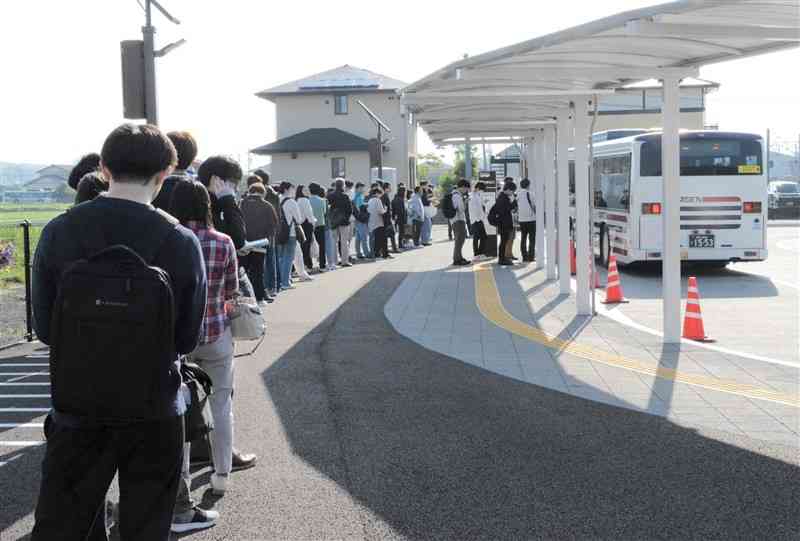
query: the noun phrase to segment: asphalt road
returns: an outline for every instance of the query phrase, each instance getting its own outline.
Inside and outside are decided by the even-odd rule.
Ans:
[[[195,495],[222,512],[218,526],[190,537],[198,540],[421,539],[749,539],[799,539],[800,533],[797,450],[723,433],[690,431],[660,418],[606,406],[498,376],[430,351],[397,334],[383,316],[383,306],[405,275],[402,256],[393,262],[360,266],[324,276],[282,297],[269,311],[270,337],[255,355],[237,364],[236,437],[239,448],[260,454],[258,468],[237,474],[227,496],[215,502],[206,494],[208,470],[196,472]],[[0,469],[0,539],[23,540],[31,524],[41,447],[24,453]]]
[[[725,269],[713,270],[696,266],[684,266],[683,271],[682,286],[685,299],[688,276],[697,276],[705,330],[718,346],[748,354],[762,356],[800,365],[800,328],[797,323],[800,312],[800,222],[785,222],[781,225],[770,224],[768,231],[768,257],[766,261],[730,264]],[[625,295],[632,303],[620,307],[619,311],[638,323],[658,331],[662,330],[661,267],[634,267],[622,268],[621,282]]]

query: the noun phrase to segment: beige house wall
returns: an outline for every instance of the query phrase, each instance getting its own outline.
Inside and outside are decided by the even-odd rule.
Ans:
[[[346,178],[350,180],[367,182],[369,178],[369,155],[367,151],[361,152],[328,152],[324,153],[314,152],[297,153],[296,158],[292,158],[292,154],[276,154],[272,156],[271,175],[276,181],[289,180],[296,184],[303,184],[307,186],[311,182],[316,182],[328,187],[331,181],[331,159],[337,157],[345,157]]]
[[[407,116],[402,109],[399,96],[392,92],[348,93],[348,114],[337,115],[334,111],[334,94],[310,94],[279,96],[274,98],[276,109],[276,138],[280,139],[313,128],[337,128],[367,139],[376,138],[377,130],[375,124],[355,101],[360,100],[391,129],[391,133],[383,133],[384,140],[390,139],[385,146],[383,157],[383,166],[397,168],[399,180],[406,180],[408,176],[408,158],[414,151],[412,144],[413,138],[409,137],[410,128]],[[362,176],[360,167],[362,162],[356,162],[357,168],[351,171],[365,181],[369,178],[369,167]],[[304,176],[307,170],[303,168],[296,173]],[[272,158],[274,163],[279,159],[277,155]],[[348,177],[351,169],[348,165]]]

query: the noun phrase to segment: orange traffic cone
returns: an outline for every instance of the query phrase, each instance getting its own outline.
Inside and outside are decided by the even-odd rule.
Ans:
[[[699,301],[699,292],[696,277],[689,277],[688,286],[688,291],[684,321],[683,332],[683,337],[687,339],[703,342],[713,342],[705,335],[704,328]]]
[[[606,291],[606,299],[602,302],[605,304],[627,303],[628,301],[624,299],[615,256],[612,253],[609,257],[609,262]]]
[[[576,273],[576,249],[574,240],[570,240],[570,274],[574,276]]]
[[[594,257],[590,252],[589,263],[590,282],[594,282],[593,289],[599,289],[602,287],[600,281],[599,272],[597,272],[596,265],[593,265],[594,261]]]

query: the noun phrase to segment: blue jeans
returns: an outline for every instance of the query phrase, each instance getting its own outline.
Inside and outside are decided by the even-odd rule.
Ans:
[[[268,292],[271,291],[276,292],[278,288],[279,278],[278,280],[277,261],[276,248],[274,244],[274,239],[271,239],[271,242],[266,246],[266,250],[264,264],[264,286]]]
[[[369,240],[368,225],[360,222],[356,222],[356,228],[355,247],[357,256],[362,257],[371,258],[372,256],[371,242]]]
[[[338,243],[335,236],[334,231],[326,227],[325,233],[326,235],[325,247],[326,253],[326,262],[328,267],[332,268],[336,267],[338,259]]]
[[[287,243],[277,245],[277,254],[278,268],[280,276],[280,280],[279,284],[281,289],[287,289],[290,284],[291,271],[294,259],[294,255],[297,243],[295,237],[290,237]]]
[[[432,218],[425,217],[423,222],[421,235],[421,239],[423,244],[427,244],[431,243],[432,225]]]

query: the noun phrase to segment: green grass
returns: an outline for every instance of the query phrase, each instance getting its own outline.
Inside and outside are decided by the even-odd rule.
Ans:
[[[24,284],[24,243],[23,228],[18,225],[26,219],[34,224],[30,229],[31,251],[31,258],[33,257],[43,226],[71,205],[54,203],[42,204],[29,203],[24,205],[0,203],[0,249],[4,248],[8,243],[13,243],[15,248],[13,264],[0,270],[0,289]]]
[[[21,205],[4,203],[0,203],[0,226],[10,223],[19,223],[26,219],[34,223],[45,223],[68,208],[70,204],[59,204],[55,203],[39,204],[29,204]]]

